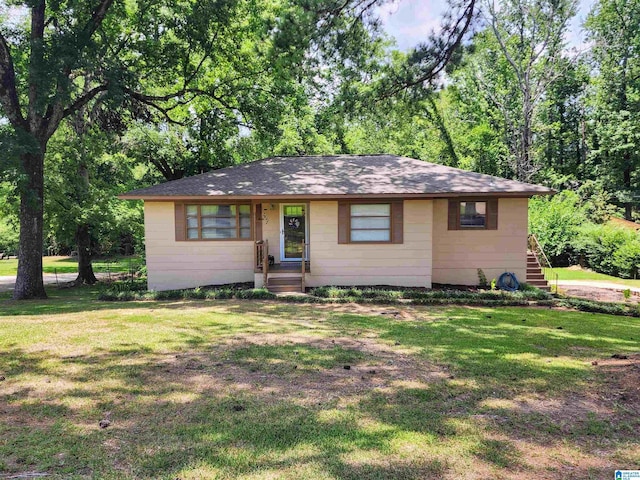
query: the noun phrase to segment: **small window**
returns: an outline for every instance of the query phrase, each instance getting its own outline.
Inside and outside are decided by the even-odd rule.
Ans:
[[[224,240],[247,239],[251,239],[251,209],[250,205],[186,205],[186,218],[187,240]]]
[[[350,242],[391,242],[391,208],[390,204],[352,204],[350,207]]]
[[[487,210],[487,203],[478,201],[466,202],[468,201],[460,201],[460,228],[486,228]]]
[[[498,230],[498,198],[478,198],[476,199],[449,199],[448,204],[448,230]]]

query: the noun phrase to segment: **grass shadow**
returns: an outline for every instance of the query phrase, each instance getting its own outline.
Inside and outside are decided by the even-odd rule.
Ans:
[[[623,420],[578,411],[566,424],[558,426],[553,412],[518,407],[523,397],[553,399],[561,415],[566,401],[598,387],[598,379],[590,362],[593,357],[638,350],[638,342],[633,339],[639,320],[542,310],[417,308],[397,319],[374,313],[357,315],[326,309],[266,302],[222,302],[174,302],[166,305],[124,306],[129,312],[99,310],[86,325],[82,316],[61,315],[44,328],[38,323],[7,321],[7,332],[23,327],[25,337],[9,338],[0,352],[0,374],[7,376],[0,392],[0,436],[0,473],[39,470],[61,477],[130,478],[234,478],[245,476],[292,478],[437,478],[461,476],[469,465],[491,479],[517,471],[534,478],[556,467],[563,478],[582,478],[562,470],[562,466],[536,466],[522,445],[547,455],[548,461],[571,452],[593,464],[576,464],[573,471],[595,478],[607,474],[615,461],[631,463],[639,445],[629,435],[640,426],[637,418]],[[113,424],[101,430],[97,422],[106,416]]]

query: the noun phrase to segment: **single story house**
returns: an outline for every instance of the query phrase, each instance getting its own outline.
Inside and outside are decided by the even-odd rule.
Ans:
[[[486,175],[394,155],[347,155],[272,157],[128,192],[119,198],[144,200],[146,254],[149,288],[156,290],[176,289],[254,281],[257,288],[266,284],[272,290],[287,290],[326,285],[386,285],[430,288],[434,284],[477,285],[479,268],[490,281],[508,270],[524,281],[527,275],[528,197],[554,192],[546,187]]]

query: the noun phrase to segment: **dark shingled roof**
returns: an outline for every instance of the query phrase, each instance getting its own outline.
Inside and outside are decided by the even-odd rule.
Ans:
[[[400,156],[381,154],[377,155],[349,155],[273,157],[221,169],[129,192],[120,197],[124,199],[158,199],[174,197],[206,197],[229,196],[239,197],[262,196],[290,196],[395,195],[437,195],[505,194],[523,196],[554,193],[545,187],[472,172]]]

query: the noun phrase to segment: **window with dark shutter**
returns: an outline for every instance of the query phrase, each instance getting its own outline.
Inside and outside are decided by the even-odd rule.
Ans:
[[[403,200],[396,200],[391,202],[369,202],[365,203],[356,201],[338,203],[338,244],[355,243],[403,243]]]
[[[498,227],[498,199],[494,198],[486,199],[450,199],[448,203],[448,230],[496,230]]]
[[[252,222],[251,211],[251,205],[245,204],[176,204],[175,208],[176,240],[251,240],[251,226]]]

